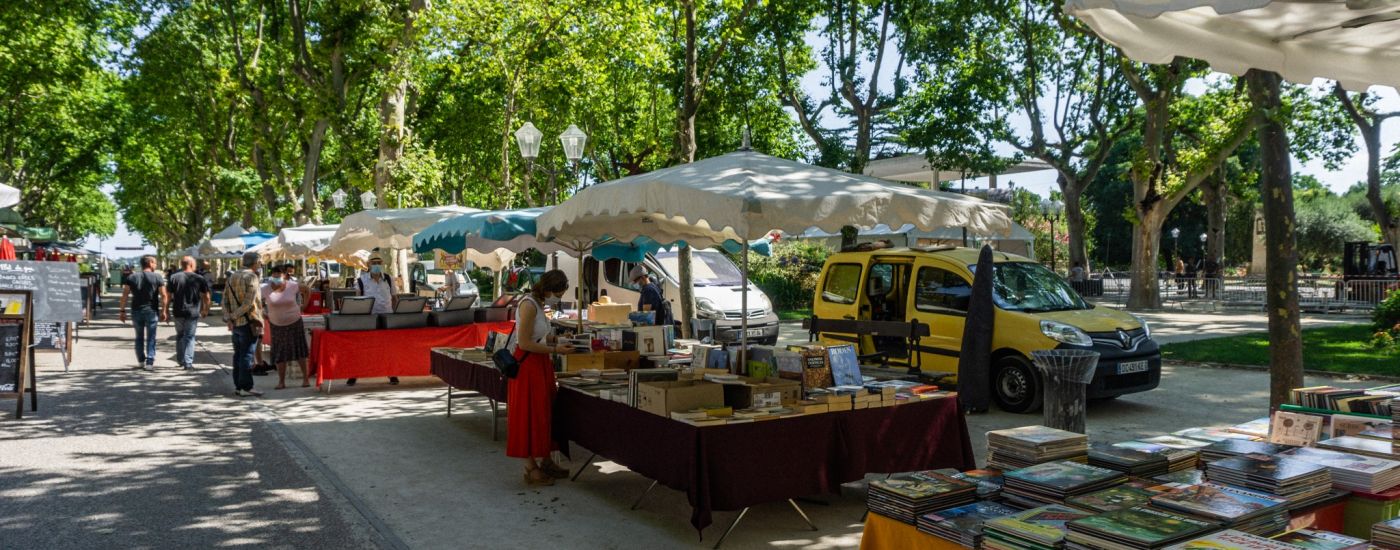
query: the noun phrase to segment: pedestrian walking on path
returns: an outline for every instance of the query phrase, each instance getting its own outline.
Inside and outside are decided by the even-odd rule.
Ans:
[[[180,262],[181,270],[172,275],[169,281],[168,290],[170,304],[168,317],[172,319],[176,329],[176,358],[183,370],[193,370],[194,352],[197,327],[200,319],[208,316],[211,303],[211,289],[207,279],[195,271],[195,259],[190,256],[184,256]]]
[[[232,335],[234,354],[232,359],[235,394],[239,396],[261,396],[261,392],[255,391],[252,372],[254,351],[260,342],[263,322],[263,313],[259,304],[260,278],[258,273],[261,268],[260,255],[255,252],[246,252],[242,258],[243,269],[229,277],[224,296],[223,313],[225,322]]]
[[[131,320],[135,329],[135,344],[138,368],[149,371],[153,369],[155,358],[158,321],[165,321],[169,298],[164,279],[156,270],[156,257],[144,255],[141,259],[141,271],[133,273],[125,279],[120,307],[120,321],[126,323],[129,303]]]
[[[289,363],[294,361],[301,365],[302,375],[302,387],[309,387],[309,372],[305,365],[309,353],[306,337],[305,327],[300,314],[300,306],[298,302],[300,291],[299,284],[288,276],[286,266],[279,268],[274,268],[268,283],[262,287],[261,294],[263,302],[266,307],[271,339],[271,354],[278,373],[278,383],[275,389],[284,389],[286,373]]]

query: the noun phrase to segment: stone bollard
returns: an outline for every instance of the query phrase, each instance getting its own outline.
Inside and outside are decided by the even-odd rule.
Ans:
[[[1085,423],[1086,415],[1086,387],[1093,379],[1100,353],[1088,350],[1058,349],[1032,352],[1032,360],[1044,375],[1043,425],[1054,428],[1082,434],[1086,433]]]

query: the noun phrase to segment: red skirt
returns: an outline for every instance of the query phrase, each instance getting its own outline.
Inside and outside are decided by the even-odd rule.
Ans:
[[[552,406],[557,390],[552,362],[547,354],[529,353],[520,365],[517,377],[509,381],[507,405],[507,456],[517,458],[537,458],[549,456],[556,448],[552,434]]]

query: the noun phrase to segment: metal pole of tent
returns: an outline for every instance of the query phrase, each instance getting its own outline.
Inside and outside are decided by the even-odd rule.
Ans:
[[[747,353],[748,323],[749,315],[747,305],[748,304],[749,244],[747,238],[744,238],[742,244],[742,278],[741,282],[742,286],[741,297],[741,357],[747,358]]]
[[[578,245],[578,258],[576,264],[577,277],[576,284],[576,300],[577,330],[576,336],[583,333],[583,314],[584,310],[583,303],[585,291],[583,280],[583,272],[584,256],[591,247],[587,248]]]

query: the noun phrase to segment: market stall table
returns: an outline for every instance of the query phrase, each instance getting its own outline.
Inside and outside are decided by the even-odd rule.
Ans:
[[[310,366],[317,374],[317,384],[328,389],[327,381],[339,379],[402,376],[427,376],[431,374],[431,349],[441,347],[478,347],[483,345],[489,332],[509,332],[514,328],[511,322],[477,323],[453,327],[431,327],[404,329],[388,329],[369,331],[342,331],[316,330],[312,332]]]
[[[900,550],[914,548],[930,550],[961,550],[965,548],[959,544],[919,531],[917,527],[876,513],[869,513],[866,519],[861,539],[860,550]]]
[[[431,356],[431,374],[448,383],[447,415],[451,417],[452,407],[452,399],[459,394],[454,393],[454,389],[481,395],[488,399],[492,413],[492,431],[493,441],[498,439],[499,405],[507,401],[508,380],[501,371],[491,364],[489,358],[477,360],[454,356],[453,350],[434,349]]]
[[[896,406],[800,416],[759,422],[699,427],[562,387],[555,402],[554,431],[561,450],[567,451],[570,441],[670,488],[685,492],[692,509],[691,524],[700,531],[712,523],[711,510],[744,510],[753,505],[787,500],[801,513],[792,498],[838,492],[840,484],[858,480],[866,474],[944,468],[973,469],[975,462],[966,425],[955,398],[934,399]],[[742,511],[725,535],[744,515]]]

